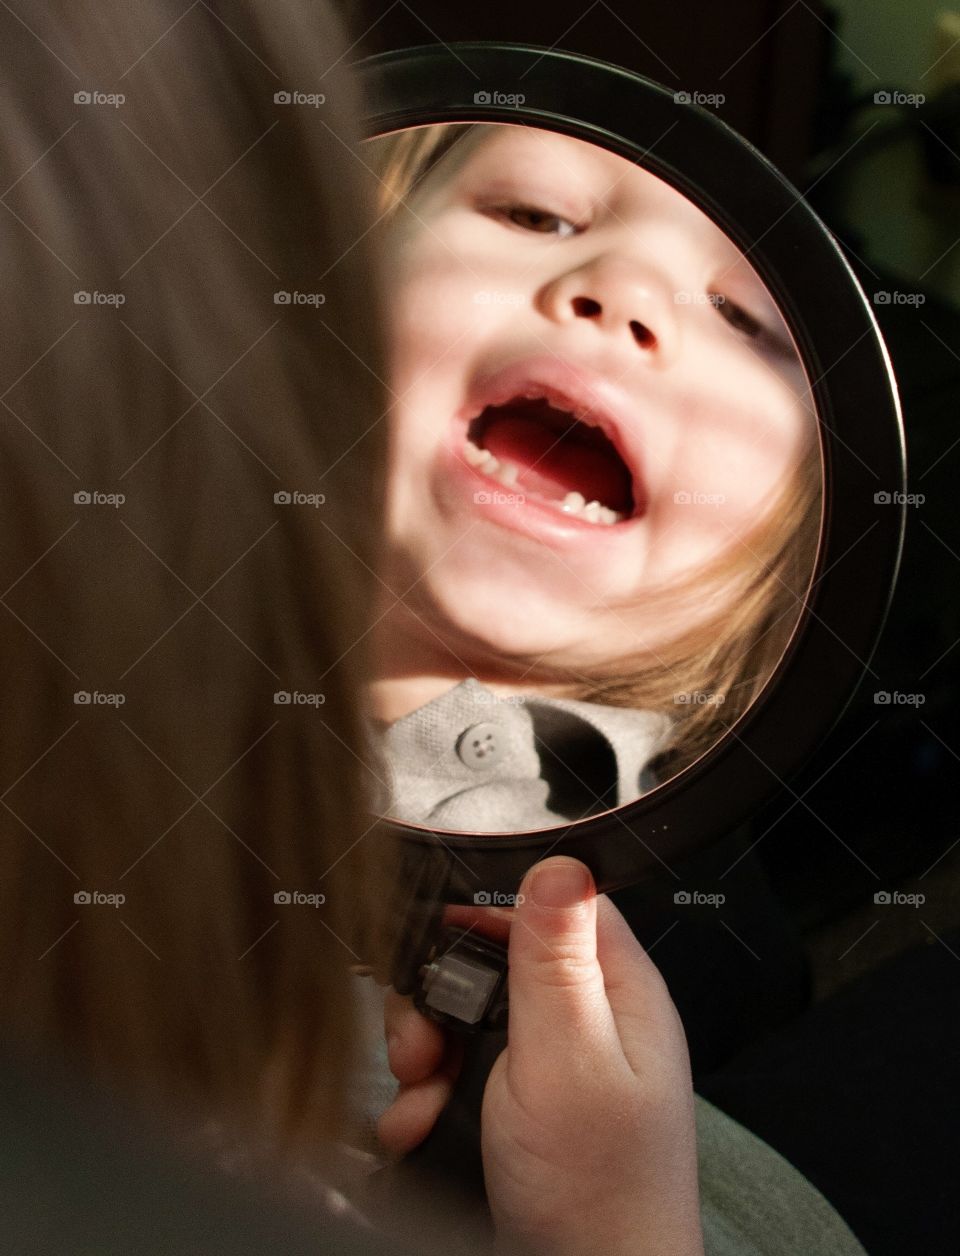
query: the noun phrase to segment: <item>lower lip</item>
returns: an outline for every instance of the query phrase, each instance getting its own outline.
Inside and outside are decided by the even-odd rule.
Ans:
[[[449,496],[452,489],[457,505],[469,504],[481,518],[502,527],[528,536],[541,542],[558,546],[588,545],[593,541],[609,544],[632,538],[638,525],[642,524],[642,517],[636,517],[613,524],[594,524],[573,514],[563,513],[532,496],[527,496],[522,503],[508,501],[510,496],[524,495],[522,484],[508,486],[481,472],[466,462],[462,452],[466,439],[467,423],[458,418],[454,423],[452,440],[443,449],[437,470],[441,480],[439,487],[441,496]],[[480,492],[503,495],[504,500],[477,502],[474,495]]]

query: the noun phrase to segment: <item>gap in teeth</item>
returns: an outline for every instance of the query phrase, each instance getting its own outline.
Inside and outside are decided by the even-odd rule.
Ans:
[[[563,514],[572,514],[589,522],[608,526],[621,521],[625,516],[595,500],[588,503],[582,494],[577,491],[569,491],[562,500],[552,499],[535,492],[530,494],[537,500],[554,508]],[[463,455],[467,463],[484,475],[509,488],[517,486],[519,468],[511,462],[498,460],[491,452],[478,446],[468,439],[464,442]]]

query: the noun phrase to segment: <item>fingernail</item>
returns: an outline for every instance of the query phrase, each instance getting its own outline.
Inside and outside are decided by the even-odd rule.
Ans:
[[[540,907],[557,908],[569,908],[580,902],[587,896],[592,880],[590,872],[585,865],[573,860],[556,860],[539,865],[533,870],[530,886],[530,891],[534,902]]]

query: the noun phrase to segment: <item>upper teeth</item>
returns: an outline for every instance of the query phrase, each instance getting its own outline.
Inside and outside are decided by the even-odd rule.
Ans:
[[[589,522],[609,525],[621,521],[624,516],[595,500],[588,503],[582,494],[571,490],[562,500],[550,499],[536,493],[537,499],[567,514],[573,514]],[[498,460],[491,452],[476,445],[471,440],[466,440],[463,449],[464,458],[472,466],[482,473],[509,487],[515,486],[519,475],[519,466],[506,460]]]
[[[606,433],[606,425],[590,405],[566,403],[558,400],[556,408],[569,414],[572,420],[589,426],[598,428]],[[518,392],[513,392],[497,401],[488,401],[485,408],[504,405],[509,401],[525,400],[530,401],[550,401],[542,389],[534,384],[526,389]],[[471,417],[477,418],[481,410]]]

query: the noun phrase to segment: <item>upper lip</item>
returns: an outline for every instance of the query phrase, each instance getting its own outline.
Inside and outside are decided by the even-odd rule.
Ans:
[[[647,500],[642,471],[643,466],[636,424],[636,409],[618,386],[591,368],[550,355],[538,355],[517,360],[493,373],[477,378],[468,391],[467,400],[461,414],[468,422],[479,415],[488,406],[498,405],[525,394],[544,397],[551,405],[570,412],[585,422],[599,428],[614,446],[630,472],[635,517],[643,512]]]

